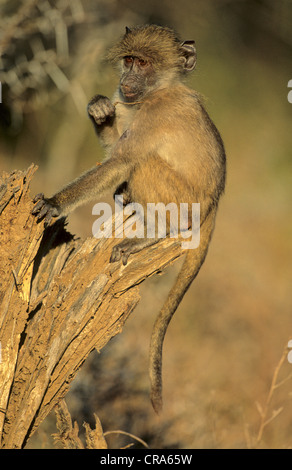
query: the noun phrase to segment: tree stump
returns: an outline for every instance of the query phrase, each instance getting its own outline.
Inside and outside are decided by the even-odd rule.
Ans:
[[[96,238],[78,239],[65,230],[65,219],[60,219],[45,229],[43,222],[37,223],[31,212],[33,205],[29,192],[29,185],[38,167],[32,164],[26,171],[15,171],[10,174],[4,173],[0,178],[0,342],[1,350],[0,373],[0,440],[2,448],[22,448],[41,422],[66,394],[73,379],[84,361],[93,349],[101,350],[113,336],[121,332],[125,322],[139,301],[139,284],[148,277],[161,271],[183,254],[179,241],[167,239],[130,257],[127,265],[123,266],[120,262],[109,263],[112,247],[120,241],[113,238]]]

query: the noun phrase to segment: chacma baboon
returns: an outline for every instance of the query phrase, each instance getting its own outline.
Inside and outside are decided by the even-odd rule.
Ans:
[[[109,60],[120,65],[120,79],[119,86],[112,100],[100,95],[94,96],[88,104],[88,114],[100,139],[107,152],[107,157],[102,164],[91,169],[50,198],[45,198],[42,194],[36,196],[33,213],[40,219],[44,217],[47,224],[54,217],[66,214],[78,206],[100,195],[109,189],[114,191],[123,186],[127,199],[139,203],[146,207],[147,203],[200,203],[200,243],[198,248],[187,251],[182,269],[154,325],[150,348],[150,364],[151,400],[154,408],[158,413],[162,406],[162,346],[167,327],[182,298],[204,262],[212,234],[219,200],[225,185],[225,151],[220,135],[204,108],[198,93],[186,86],[184,80],[186,74],[194,69],[196,62],[196,52],[194,41],[181,41],[172,29],[153,25],[127,28],[123,37],[109,52]],[[156,238],[126,238],[114,247],[110,262],[122,261],[126,265],[129,256],[157,242]]]

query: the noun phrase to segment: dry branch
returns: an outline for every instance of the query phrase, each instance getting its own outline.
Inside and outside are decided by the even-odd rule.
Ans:
[[[113,238],[77,240],[64,229],[64,220],[59,220],[45,230],[42,222],[37,224],[35,218],[31,216],[32,202],[28,191],[30,182],[37,168],[32,164],[26,171],[16,171],[9,175],[4,173],[0,179],[0,333],[2,359],[0,366],[0,432],[1,446],[7,448],[21,448],[41,422],[66,394],[70,384],[85,359],[94,348],[101,349],[114,336],[121,331],[124,323],[139,301],[138,284],[148,277],[162,270],[183,254],[179,242],[175,240],[163,240],[158,244],[131,257],[126,267],[118,263],[109,263],[111,249],[117,241]]]
[[[54,441],[58,444],[61,444],[64,449],[83,449],[85,448],[79,436],[79,428],[76,421],[72,425],[72,419],[65,400],[60,400],[57,406],[56,404],[55,410],[57,421],[58,434],[53,434]],[[107,449],[107,445],[99,418],[94,414],[96,427],[92,430],[87,422],[82,425],[85,429],[86,447],[88,449]]]

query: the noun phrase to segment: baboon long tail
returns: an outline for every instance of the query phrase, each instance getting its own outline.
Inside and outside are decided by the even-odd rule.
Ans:
[[[211,211],[205,220],[201,227],[200,234],[200,245],[195,249],[188,249],[182,268],[162,308],[157,317],[153,327],[150,345],[150,359],[149,370],[151,390],[150,398],[155,412],[159,414],[162,409],[162,355],[163,343],[167,328],[177,308],[190,285],[198,273],[205,259],[214,227],[215,211]]]

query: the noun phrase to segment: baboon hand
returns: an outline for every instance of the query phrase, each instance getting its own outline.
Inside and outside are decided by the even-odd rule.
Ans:
[[[36,216],[37,220],[39,221],[44,218],[45,226],[49,225],[53,217],[58,217],[60,214],[60,209],[49,199],[44,198],[44,194],[43,193],[39,193],[34,197],[33,202],[36,203],[32,211],[32,214]]]
[[[122,260],[123,265],[126,265],[129,257],[131,253],[131,246],[127,246],[131,244],[129,244],[128,240],[124,240],[124,241],[113,247],[112,253],[110,259],[110,263]]]
[[[144,248],[152,245],[158,242],[158,239],[136,238],[129,238],[131,239],[126,238],[118,244],[113,247],[112,253],[110,259],[110,263],[122,260],[123,265],[127,264],[129,256],[140,251]]]
[[[90,101],[87,107],[87,109],[89,116],[97,125],[101,125],[108,119],[114,117],[115,113],[115,107],[107,97],[100,95],[95,95]]]

